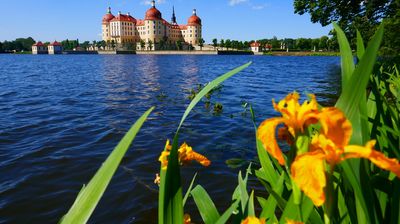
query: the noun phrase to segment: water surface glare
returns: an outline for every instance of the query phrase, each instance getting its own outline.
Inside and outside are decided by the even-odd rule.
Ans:
[[[228,71],[249,61],[254,61],[249,68],[226,81],[221,89],[211,96],[212,104],[218,102],[223,105],[223,113],[216,114],[202,102],[192,112],[183,127],[179,142],[185,141],[199,152],[207,156],[213,163],[206,169],[194,163],[182,169],[185,191],[195,172],[199,172],[196,183],[203,185],[208,190],[220,212],[229,206],[231,195],[237,183],[237,173],[245,168],[246,164],[239,169],[228,168],[225,161],[231,158],[253,160],[256,156],[254,130],[249,113],[242,107],[245,102],[253,104],[258,123],[268,117],[278,115],[272,109],[271,98],[279,99],[295,89],[302,94],[314,92],[322,103],[331,105],[338,91],[340,78],[338,74],[339,57],[205,56],[84,55],[0,55],[0,223],[56,223],[69,209],[82,186],[87,183],[128,129],[142,113],[152,106],[156,108],[137,136],[91,219],[89,223],[156,223],[157,211],[158,187],[152,183],[159,168],[158,158],[167,138],[171,138],[189,101],[189,90],[207,82]],[[186,209],[197,221],[199,217],[193,201],[189,199]]]

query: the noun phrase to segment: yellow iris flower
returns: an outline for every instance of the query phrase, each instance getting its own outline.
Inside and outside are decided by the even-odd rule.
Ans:
[[[282,152],[277,143],[276,136],[276,129],[279,124],[283,123],[288,128],[288,132],[294,137],[299,133],[304,132],[305,127],[311,124],[317,123],[319,114],[317,101],[316,100],[315,95],[310,95],[311,101],[305,101],[301,106],[299,103],[299,93],[293,92],[287,96],[277,104],[273,101],[274,109],[283,115],[280,117],[276,117],[268,119],[261,123],[258,129],[257,134],[257,138],[261,140],[265,148],[281,165],[285,165],[285,160],[283,156]],[[283,129],[279,131],[282,134]],[[289,141],[288,137],[286,140]]]
[[[297,156],[291,166],[291,175],[295,182],[299,187],[313,202],[317,206],[321,206],[325,201],[325,195],[324,190],[326,183],[325,164],[329,164],[332,171],[335,165],[347,159],[354,158],[363,158],[368,159],[377,166],[383,169],[388,170],[400,177],[400,165],[398,160],[387,158],[384,154],[373,149],[376,140],[369,141],[365,146],[349,145],[348,146],[352,132],[352,128],[351,124],[340,110],[336,108],[324,108],[319,117],[322,127],[321,133],[316,135],[312,138],[310,151]]]
[[[267,223],[265,221],[265,219],[259,219],[256,217],[247,217],[246,219],[241,222],[241,224],[263,224]]]
[[[212,162],[209,160],[204,156],[194,151],[190,146],[185,143],[183,143],[178,150],[178,155],[179,161],[181,165],[185,165],[194,160],[198,162],[202,165],[205,166],[209,166]],[[168,158],[170,154],[170,151],[172,147],[168,139],[166,143],[165,149],[161,154],[159,158],[160,163],[161,161],[162,169],[167,169],[168,163]]]

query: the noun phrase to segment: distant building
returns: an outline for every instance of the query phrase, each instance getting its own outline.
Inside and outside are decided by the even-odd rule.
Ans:
[[[197,15],[195,8],[191,17],[190,16],[186,25],[180,25],[177,23],[174,9],[170,23],[162,18],[161,12],[156,8],[154,0],[152,2],[152,7],[148,9],[143,20],[136,19],[129,14],[122,14],[120,11],[116,17],[111,12],[111,8],[108,9],[108,13],[103,17],[102,24],[102,39],[110,45],[133,45],[138,50],[155,50],[160,49],[167,45],[173,46],[178,45],[187,45],[197,46],[202,36],[202,21]]]
[[[62,54],[63,50],[63,48],[61,44],[62,43],[60,43],[56,41],[54,42],[49,45],[48,46],[48,53],[51,54]]]
[[[251,50],[251,51],[256,52],[261,52],[261,50],[260,45],[261,47],[260,43],[256,42],[254,42],[250,44]]]
[[[48,52],[47,48],[43,43],[39,41],[40,42],[35,43],[32,47],[32,54],[48,54]]]

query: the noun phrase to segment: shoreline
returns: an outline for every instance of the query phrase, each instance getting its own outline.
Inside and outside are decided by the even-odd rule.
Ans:
[[[240,51],[229,50],[219,51],[215,50],[191,51],[166,50],[165,50],[158,51],[64,51],[61,55],[119,55],[123,54],[125,55],[129,54],[134,55],[242,55],[265,56],[340,56],[340,52],[323,52],[301,51],[296,51],[290,52],[282,51],[262,52]],[[8,52],[2,52],[1,54],[26,55],[31,54],[31,52],[23,52],[25,53],[18,52],[14,53]]]

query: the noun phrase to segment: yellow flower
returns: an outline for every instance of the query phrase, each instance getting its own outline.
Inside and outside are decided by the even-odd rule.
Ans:
[[[296,157],[291,167],[291,174],[295,182],[304,193],[312,200],[315,205],[320,206],[325,202],[325,196],[324,189],[326,185],[325,167],[325,163],[329,164],[332,170],[339,163],[347,159],[354,158],[363,158],[368,159],[377,166],[383,169],[391,171],[400,177],[400,164],[398,160],[387,158],[384,154],[373,149],[376,140],[369,141],[366,146],[348,145],[352,132],[352,128],[351,124],[340,110],[336,108],[327,108],[322,110],[320,117],[320,121],[322,126],[321,134],[316,135],[312,138],[310,151]]]
[[[241,222],[241,224],[265,224],[265,219],[259,219],[255,217],[247,217],[246,219]]]
[[[294,137],[299,133],[304,132],[305,127],[311,124],[317,123],[319,114],[317,101],[316,100],[315,95],[310,95],[311,101],[305,101],[301,106],[299,103],[299,94],[295,92],[286,96],[286,98],[282,100],[277,104],[273,101],[273,105],[276,111],[280,112],[283,115],[280,117],[276,117],[268,119],[261,123],[258,129],[257,134],[257,138],[261,140],[265,148],[281,165],[285,165],[285,160],[283,156],[282,152],[277,143],[276,138],[276,129],[279,124],[284,123],[287,128],[289,133]],[[290,140],[288,137],[286,140]]]
[[[209,160],[204,156],[194,151],[190,146],[185,143],[183,143],[178,150],[178,155],[179,161],[181,165],[185,165],[194,160],[198,162],[202,165],[205,166],[209,166],[212,162]],[[167,169],[168,163],[168,158],[170,154],[171,146],[169,143],[169,139],[166,143],[165,149],[161,154],[159,158],[160,163],[161,161],[162,169]]]

